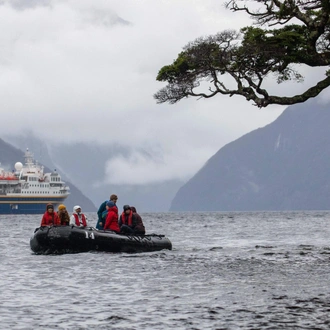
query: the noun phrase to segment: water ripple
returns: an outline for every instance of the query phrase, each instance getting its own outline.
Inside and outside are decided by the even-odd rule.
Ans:
[[[173,244],[173,250],[138,254],[91,253],[38,256],[30,252],[29,239],[41,219],[26,215],[23,219],[12,216],[0,216],[3,230],[0,242],[1,281],[0,321],[2,329],[160,329],[263,329],[329,329],[330,296],[329,292],[330,274],[330,228],[328,221],[330,212],[251,212],[170,213],[148,214],[143,215],[148,232],[164,234],[170,238]],[[89,214],[87,218],[96,220],[95,214]]]

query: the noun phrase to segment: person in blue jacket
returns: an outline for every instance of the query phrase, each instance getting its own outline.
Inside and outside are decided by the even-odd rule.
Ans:
[[[109,199],[103,202],[100,206],[97,212],[98,218],[96,226],[97,229],[102,230],[104,229],[105,222],[107,214],[107,211],[106,206],[107,202],[112,201],[115,205],[119,197],[115,194],[112,194]]]

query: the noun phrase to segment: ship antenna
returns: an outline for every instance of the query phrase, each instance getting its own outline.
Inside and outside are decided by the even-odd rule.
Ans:
[[[40,160],[42,164],[42,147],[40,144]]]

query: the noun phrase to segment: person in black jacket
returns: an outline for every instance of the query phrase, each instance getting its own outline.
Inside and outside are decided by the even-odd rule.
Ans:
[[[133,206],[131,206],[131,211],[132,209],[133,214],[135,214],[137,218],[137,222],[136,226],[134,230],[136,234],[145,235],[145,228],[141,217],[137,212],[136,208]]]

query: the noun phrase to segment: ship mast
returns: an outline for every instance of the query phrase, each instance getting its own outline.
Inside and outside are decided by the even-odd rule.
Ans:
[[[29,150],[27,147],[24,157],[25,159],[25,163],[30,169],[34,164],[33,159],[33,155]]]

